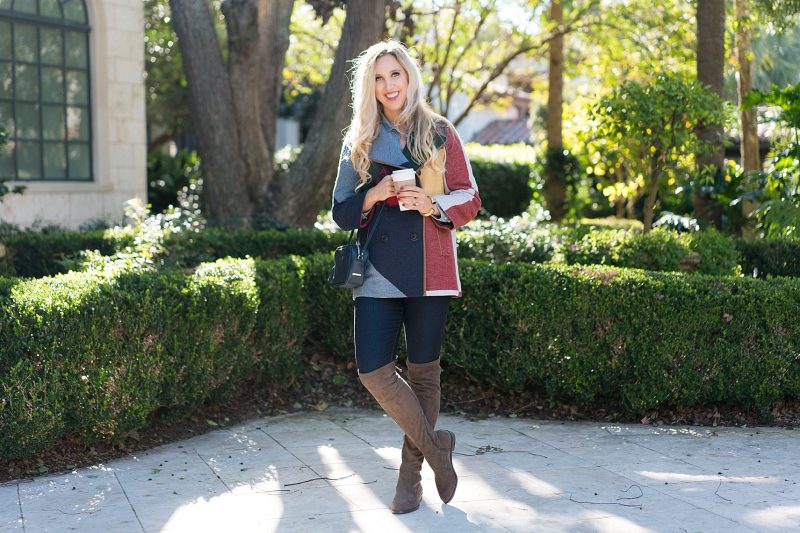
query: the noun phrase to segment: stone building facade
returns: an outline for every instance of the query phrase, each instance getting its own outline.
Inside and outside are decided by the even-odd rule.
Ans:
[[[8,144],[0,152],[0,176],[13,179],[10,183],[28,187],[22,195],[6,195],[0,204],[0,221],[26,226],[52,224],[75,228],[97,221],[121,222],[124,202],[135,197],[146,199],[146,136],[144,68],[144,10],[142,0],[0,0],[0,122],[8,136]]]

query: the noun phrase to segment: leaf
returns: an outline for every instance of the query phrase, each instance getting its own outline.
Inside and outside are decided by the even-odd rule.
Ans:
[[[208,425],[215,427],[218,427],[219,425],[218,423],[210,419],[207,419],[206,421]]]

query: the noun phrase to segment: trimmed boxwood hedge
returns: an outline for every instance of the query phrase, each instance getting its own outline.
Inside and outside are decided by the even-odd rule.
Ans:
[[[718,278],[600,267],[533,265],[510,263],[489,268],[482,262],[465,262],[460,269],[466,297],[453,303],[444,348],[448,362],[476,380],[509,390],[541,389],[553,402],[606,402],[633,416],[662,405],[692,406],[713,403],[732,403],[765,411],[777,398],[800,398],[800,324],[795,315],[800,305],[800,280],[784,278],[766,281],[743,278]]]
[[[106,255],[110,255],[119,248],[130,243],[129,239],[118,239],[104,236],[104,230],[95,230],[84,232],[64,230],[64,231],[32,232],[20,233],[2,238],[2,242],[7,248],[11,256],[14,272],[6,273],[22,277],[43,277],[67,272],[68,269],[63,260],[73,256],[83,250],[97,250]]]
[[[685,268],[697,273],[724,276],[738,275],[742,272],[739,263],[740,258],[734,239],[724,234],[711,230],[689,233],[678,233],[670,230],[656,229],[648,233],[641,233],[622,230],[594,229],[582,234],[569,233],[562,251],[567,264],[589,264],[610,265],[656,271],[677,271]]]
[[[112,276],[96,273],[71,273],[50,278],[0,284],[8,290],[0,294],[0,442],[0,458],[7,460],[33,454],[68,433],[78,433],[88,442],[98,439],[113,441],[146,424],[151,415],[178,415],[202,403],[224,400],[245,379],[280,387],[293,381],[299,368],[299,354],[306,335],[306,312],[301,283],[302,261],[282,259],[267,263],[250,260],[226,260],[199,266],[194,273],[170,272],[127,272]]]
[[[776,276],[787,276],[800,277],[800,239],[779,239],[770,238],[766,239],[736,239],[736,246],[741,256],[741,265],[744,274],[751,276],[755,274],[759,277]]]
[[[151,417],[180,414],[199,404],[224,400],[242,381],[255,380],[278,391],[296,379],[305,353],[315,349],[352,359],[352,293],[327,285],[331,254],[318,254],[303,258],[224,260],[200,265],[194,272],[72,273],[38,280],[0,279],[0,460],[33,455],[69,432],[80,435],[88,442],[99,439],[113,441],[146,424]],[[465,259],[459,264],[465,298],[454,300],[443,350],[449,379],[469,379],[500,390],[543,393],[554,403],[602,402],[631,417],[660,406],[732,403],[766,412],[775,400],[800,397],[800,323],[795,316],[800,304],[800,280],[694,276],[595,266],[509,263],[498,264]]]
[[[485,259],[494,262],[518,261],[527,262],[546,262],[556,256],[559,241],[566,261],[571,264],[606,264],[656,270],[677,270],[684,260],[695,265],[696,273],[729,275],[741,272],[750,277],[757,268],[758,277],[779,276],[800,277],[800,240],[776,239],[744,240],[709,231],[681,234],[656,229],[648,235],[621,229],[606,229],[610,223],[592,225],[585,222],[576,227],[536,227],[519,230],[512,226],[497,222],[479,221],[459,230],[459,257],[464,258]],[[211,228],[198,232],[186,232],[171,236],[165,244],[170,253],[166,264],[189,268],[200,263],[226,257],[245,257],[274,258],[293,254],[303,256],[332,250],[347,240],[347,233],[310,229],[229,231]],[[2,240],[11,253],[16,276],[41,277],[66,272],[69,258],[86,249],[97,249],[106,255],[131,244],[133,237],[125,232],[96,232],[66,232],[24,233]]]

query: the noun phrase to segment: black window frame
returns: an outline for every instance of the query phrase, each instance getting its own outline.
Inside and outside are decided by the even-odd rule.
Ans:
[[[8,177],[17,182],[32,183],[50,182],[63,183],[94,182],[94,162],[92,112],[92,95],[91,26],[88,22],[89,14],[84,0],[57,0],[62,14],[60,19],[40,14],[40,0],[35,0],[37,15],[13,10],[15,2],[32,0],[12,0],[11,8],[0,8],[0,21],[10,21],[11,31],[10,39],[11,53],[11,60],[3,59],[3,63],[10,63],[13,91],[10,98],[0,97],[0,103],[10,104],[14,129],[13,135],[7,132],[7,143],[14,143],[13,164],[14,174]],[[64,117],[63,136],[59,141],[45,140],[42,76],[42,67],[56,67],[61,70],[63,95],[60,103]],[[15,34],[15,23],[28,24],[37,27],[36,50],[37,56],[35,62],[21,61],[16,57]],[[39,177],[19,178],[18,143],[23,142],[37,142],[39,147]],[[36,100],[21,99],[17,97],[16,73],[18,65],[36,65],[38,74],[37,78],[38,88]],[[38,136],[34,138],[20,138],[16,106],[18,102],[34,104],[38,106]],[[41,56],[41,28],[61,29],[61,64],[44,63]],[[84,67],[67,66],[67,42],[65,30],[82,33],[85,40],[86,58]],[[45,145],[57,143],[64,145],[64,177],[45,177]],[[88,140],[69,141],[67,117],[69,106],[82,109],[87,115],[81,119],[87,121]],[[67,71],[86,72],[86,104],[77,104],[68,102]],[[73,145],[88,146],[88,176],[70,177],[69,149]],[[64,18],[64,2],[81,2],[87,22],[82,23]],[[46,104],[52,106],[54,101]]]

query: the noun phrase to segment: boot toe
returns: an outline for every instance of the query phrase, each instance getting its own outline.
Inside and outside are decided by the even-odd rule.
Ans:
[[[422,489],[420,485],[418,485],[413,490],[397,491],[390,508],[393,514],[403,514],[413,512],[419,508],[422,500]]]
[[[452,432],[445,430],[438,430],[436,433],[442,446],[447,450],[448,456],[448,468],[443,472],[437,473],[435,480],[438,493],[444,504],[451,501],[455,493],[458,481],[457,475],[452,464],[452,453],[455,447],[455,436]]]

